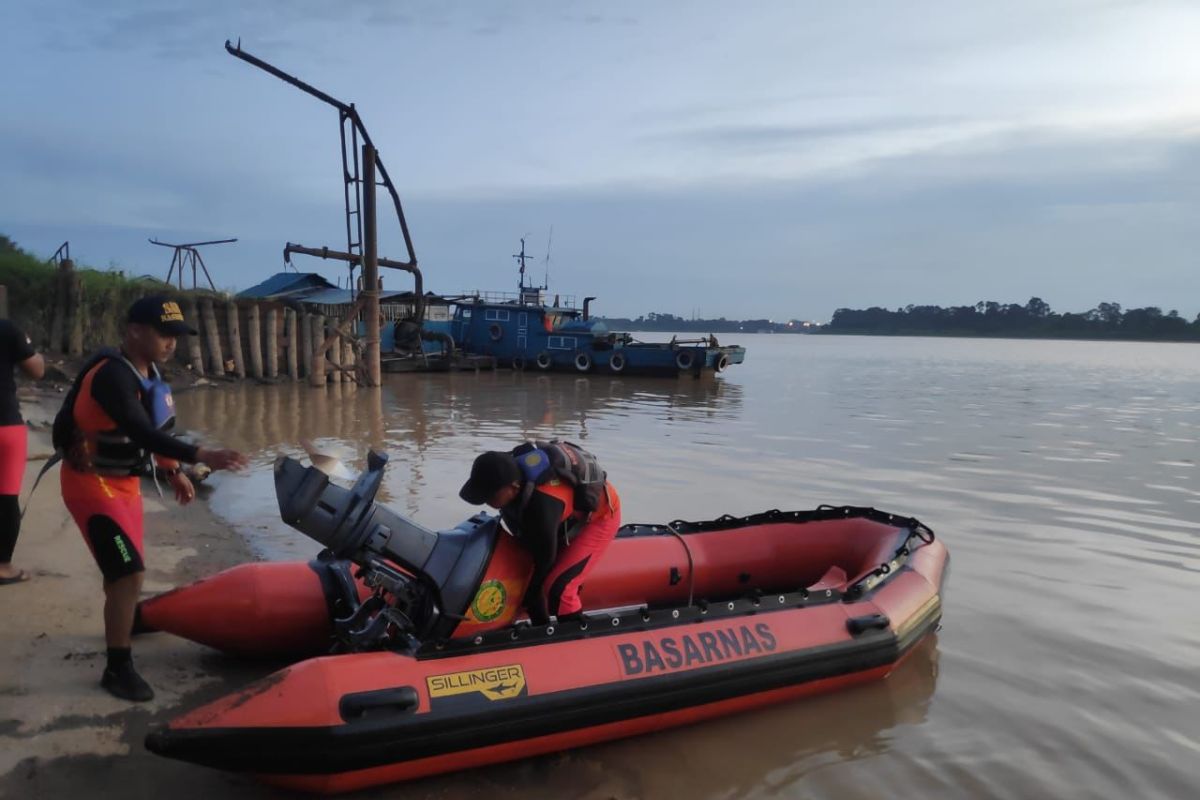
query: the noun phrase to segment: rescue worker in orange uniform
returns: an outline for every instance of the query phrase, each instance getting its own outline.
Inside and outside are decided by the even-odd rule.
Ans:
[[[486,504],[500,511],[502,521],[533,557],[534,568],[524,603],[534,625],[545,625],[553,615],[559,619],[578,617],[582,610],[581,592],[587,576],[602,557],[620,527],[620,498],[593,455],[576,445],[558,440],[550,442],[530,442],[511,451],[488,451],[475,458],[469,479],[460,490],[460,498],[474,505]]]
[[[155,465],[166,474],[179,505],[186,505],[196,496],[191,482],[180,469],[180,462],[203,462],[213,469],[244,468],[247,459],[234,450],[200,448],[174,438],[169,432],[174,424],[174,403],[157,367],[173,358],[177,335],[197,333],[185,321],[177,303],[161,296],[149,296],[134,303],[129,310],[120,350],[105,349],[86,364],[65,399],[53,427],[54,446],[63,458],[60,481],[63,499],[104,577],[104,614],[107,660],[100,684],[114,696],[135,702],[153,699],[153,690],[134,668],[131,655],[131,639],[144,572],[143,513],[140,478],[152,453]]]

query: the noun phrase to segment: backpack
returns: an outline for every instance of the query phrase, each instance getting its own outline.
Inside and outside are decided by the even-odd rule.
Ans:
[[[528,442],[511,451],[525,479],[525,487],[522,494],[520,507],[523,509],[538,486],[557,478],[573,488],[573,502],[576,515],[585,518],[598,509],[605,495],[606,475],[595,456],[574,443],[556,439],[549,441]]]

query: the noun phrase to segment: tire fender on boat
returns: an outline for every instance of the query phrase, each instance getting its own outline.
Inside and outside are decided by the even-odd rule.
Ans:
[[[619,352],[612,355],[609,361],[609,367],[612,372],[616,373],[620,373],[626,368],[626,358],[624,354]]]
[[[592,357],[588,353],[580,352],[575,355],[574,362],[575,369],[580,372],[587,372],[591,370],[593,363]]]
[[[728,354],[722,354],[717,360],[714,368],[716,372],[722,372],[728,367],[730,362]]]
[[[537,368],[544,371],[548,370],[552,367],[553,363],[551,355],[548,351],[542,351],[535,357],[535,364]]]
[[[492,323],[489,327],[489,335],[492,341],[500,341],[503,337],[503,328],[497,323]]]
[[[678,352],[675,361],[677,368],[684,371],[692,369],[694,362],[694,356],[692,352],[688,350]]]
[[[526,362],[523,356],[517,356],[512,359],[511,367],[515,371],[523,371],[526,367]]]

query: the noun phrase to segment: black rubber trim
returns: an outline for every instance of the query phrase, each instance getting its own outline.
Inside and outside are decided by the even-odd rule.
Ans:
[[[145,746],[157,754],[226,770],[285,775],[330,774],[398,763],[638,718],[760,693],[817,680],[853,674],[891,664],[919,642],[940,620],[940,604],[932,604],[921,620],[915,620],[902,640],[889,632],[872,632],[850,642],[727,663],[686,671],[504,701],[487,702],[480,711],[449,716],[415,715],[400,719],[371,720],[332,727],[161,729],[146,735]]]
[[[726,515],[707,521],[691,521],[677,520],[670,523],[670,527],[683,534],[725,530],[763,524],[782,522],[804,522],[859,518],[916,531],[932,539],[933,532],[917,519],[883,511],[871,507],[837,506],[823,505],[811,510],[784,511],[774,509],[741,517]],[[666,525],[633,523],[621,526],[616,536],[623,538],[629,537],[673,535]]]

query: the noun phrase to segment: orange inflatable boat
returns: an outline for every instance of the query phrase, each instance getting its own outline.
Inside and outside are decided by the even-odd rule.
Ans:
[[[158,754],[222,769],[252,772],[273,784],[319,792],[338,792],[508,760],[671,727],[884,677],[939,624],[947,551],[919,521],[866,508],[826,507],[804,512],[770,511],[742,518],[625,527],[587,583],[583,618],[543,626],[513,625],[531,569],[528,558],[491,516],[477,515],[453,530],[433,533],[373,502],[385,460],[373,454],[367,471],[350,491],[330,484],[323,474],[285,458],[276,463],[276,487],[284,520],[329,547],[332,555],[314,562],[246,565],[148,601],[141,610],[144,622],[226,650],[249,654],[327,652],[298,662],[245,689],[180,717],[147,735],[146,746]]]

